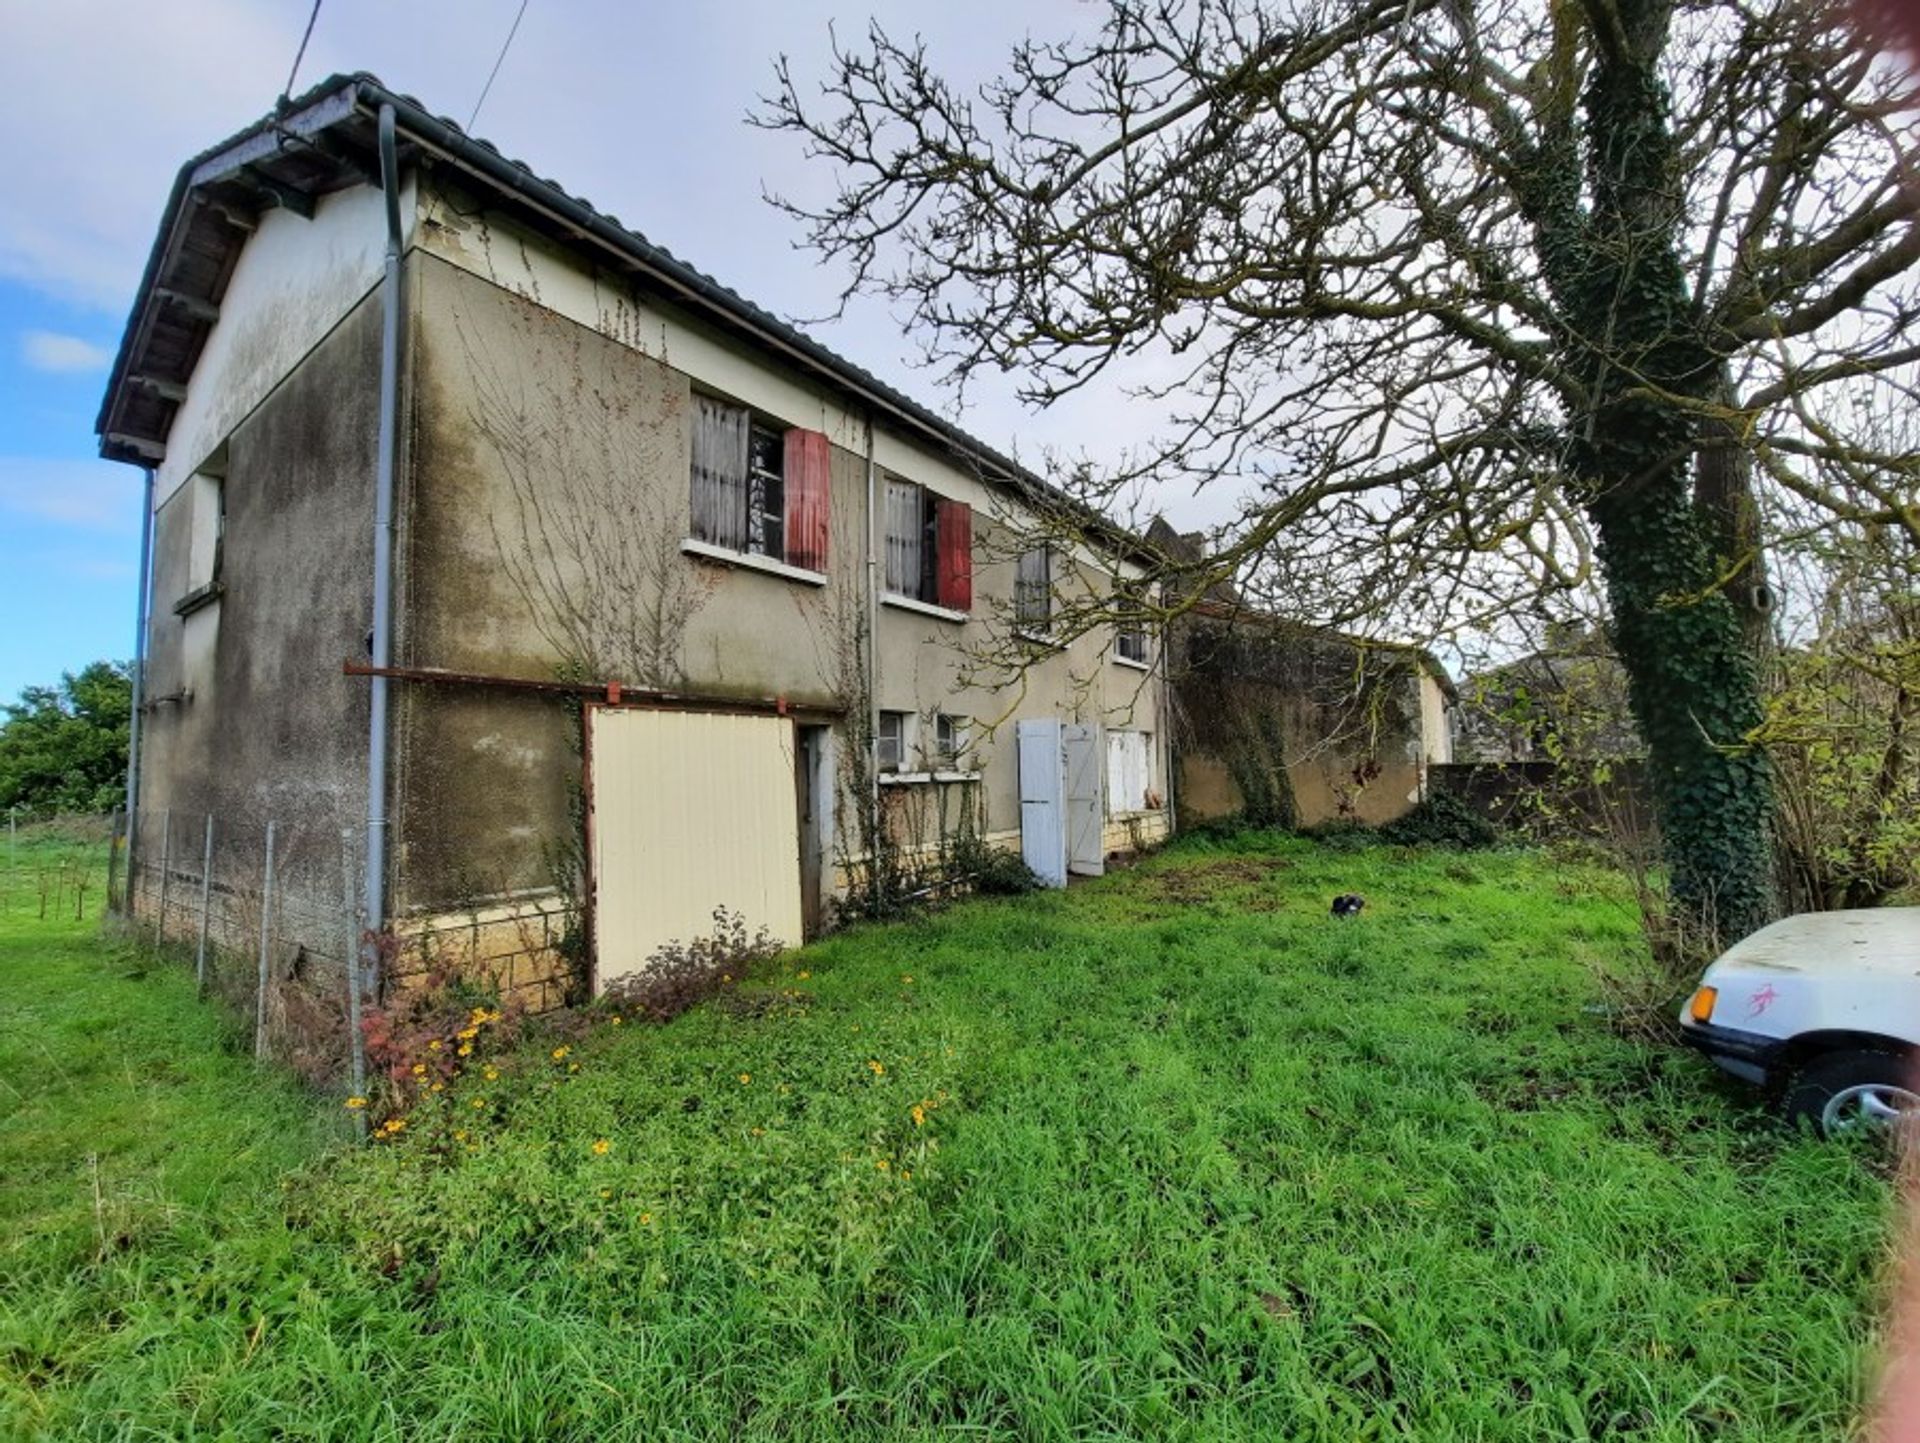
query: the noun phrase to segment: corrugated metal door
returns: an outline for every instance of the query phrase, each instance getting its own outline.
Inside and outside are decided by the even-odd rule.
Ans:
[[[1104,815],[1100,747],[1102,730],[1094,725],[1068,724],[1062,729],[1065,763],[1065,794],[1068,870],[1079,875],[1102,875],[1104,871],[1103,823]]]
[[[801,941],[800,848],[793,723],[778,717],[597,707],[590,709],[596,970],[599,986],[641,970],[660,947],[713,934],[713,911],[721,907],[744,916],[750,934],[763,927],[785,944]]]
[[[1021,815],[1022,856],[1028,866],[1048,886],[1063,887],[1066,882],[1066,843],[1061,724],[1055,720],[1018,721],[1016,729]]]

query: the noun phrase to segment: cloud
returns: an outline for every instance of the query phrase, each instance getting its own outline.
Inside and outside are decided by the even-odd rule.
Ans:
[[[77,337],[43,330],[33,330],[23,333],[21,349],[24,360],[33,369],[46,372],[63,373],[96,371],[105,367],[112,357],[109,350]]]
[[[136,470],[119,464],[100,461],[0,457],[0,518],[107,536],[138,535],[142,494]],[[18,531],[16,524],[0,528],[0,534]],[[0,563],[4,563],[6,547],[0,546]]]

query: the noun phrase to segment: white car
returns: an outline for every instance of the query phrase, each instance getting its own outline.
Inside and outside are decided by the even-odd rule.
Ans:
[[[1728,949],[1707,970],[1680,1017],[1684,1038],[1727,1072],[1775,1091],[1788,1119],[1805,1119],[1827,1136],[1920,1113],[1920,906],[1797,914],[1763,928]]]

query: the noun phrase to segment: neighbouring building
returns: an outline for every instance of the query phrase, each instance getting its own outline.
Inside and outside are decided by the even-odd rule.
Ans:
[[[1176,804],[1183,823],[1239,816],[1264,825],[1311,826],[1342,820],[1377,825],[1401,816],[1430,792],[1434,767],[1450,763],[1458,694],[1444,667],[1426,650],[1399,643],[1364,640],[1276,616],[1246,603],[1230,581],[1213,580],[1169,627],[1164,648],[1172,695]],[[1205,575],[1205,551],[1199,536],[1181,534],[1158,517],[1144,536],[1181,573]]]
[[[720,907],[790,943],[816,932],[880,867],[919,867],[961,838],[1018,849],[1052,882],[1168,833],[1169,722],[1163,656],[1148,633],[1103,628],[1065,640],[1050,635],[1054,608],[1142,575],[1138,541],[1070,510],[1035,476],[622,225],[366,75],[333,78],[185,166],[168,203],[100,414],[102,454],[148,469],[152,528],[137,762],[134,912],[154,909],[165,856],[198,865],[206,816],[218,879],[241,871],[269,820],[278,830],[279,966],[342,956],[343,836],[373,930],[441,940],[508,990],[545,1006],[643,969],[659,947],[705,933]]]

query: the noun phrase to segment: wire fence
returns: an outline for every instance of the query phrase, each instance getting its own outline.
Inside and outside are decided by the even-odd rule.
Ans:
[[[120,813],[113,818],[107,877],[108,903],[134,942],[191,966],[200,995],[221,1005],[249,1032],[256,1057],[286,1064],[317,1088],[364,1090],[366,1062],[359,1015],[380,981],[364,963],[360,888],[361,830],[315,824],[303,819],[266,819],[161,809],[140,811],[131,835]]]

